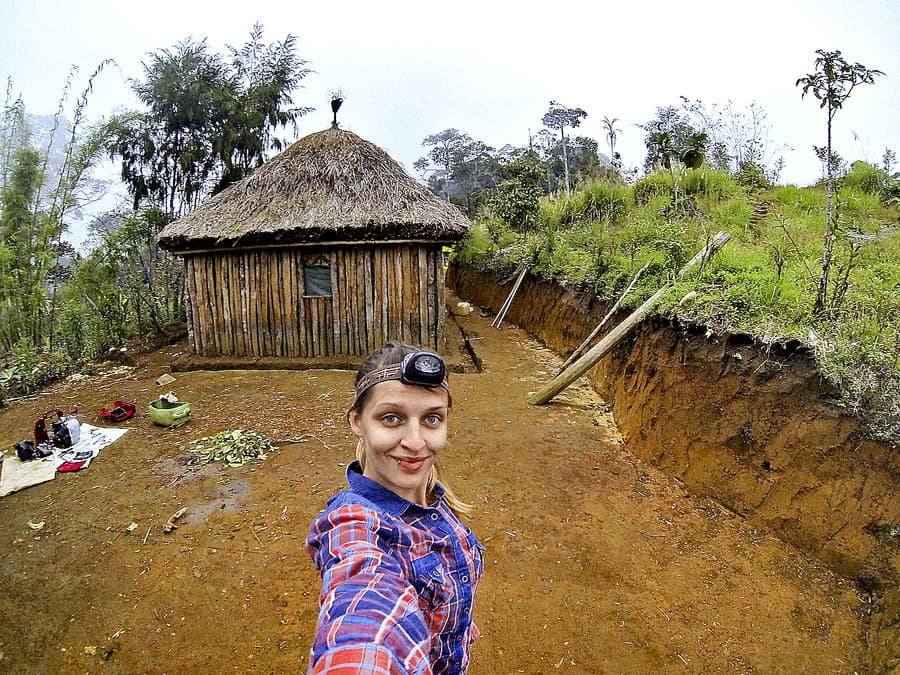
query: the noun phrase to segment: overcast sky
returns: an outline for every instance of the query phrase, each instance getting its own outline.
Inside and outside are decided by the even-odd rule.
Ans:
[[[633,125],[651,120],[657,106],[678,105],[680,95],[722,105],[731,100],[740,108],[757,101],[769,115],[771,148],[786,144],[783,181],[807,185],[821,172],[810,146],[825,144],[825,115],[814,98],[802,99],[794,81],[812,70],[816,49],[841,50],[846,59],[887,73],[873,85],[858,88],[836,119],[834,147],[845,159],[879,162],[886,146],[900,153],[900,4],[897,0],[760,0],[738,3],[719,0],[593,2],[513,2],[459,0],[439,3],[342,0],[246,1],[0,0],[0,77],[12,77],[14,95],[22,94],[29,113],[54,113],[70,65],[80,67],[73,89],[77,95],[102,59],[114,59],[119,68],[109,68],[97,79],[86,113],[95,120],[117,107],[138,108],[126,78],[142,76],[141,63],[150,51],[171,46],[187,37],[206,38],[214,51],[244,44],[255,21],[263,23],[266,43],[297,35],[301,54],[313,69],[294,102],[318,108],[300,121],[300,136],[325,128],[330,124],[329,92],[340,88],[347,98],[339,117],[342,126],[381,146],[413,173],[412,163],[425,152],[420,143],[425,136],[453,126],[494,147],[526,144],[552,99],[589,112],[579,132],[606,146],[600,120],[615,117],[622,132],[617,146],[627,167],[643,163],[642,131]]]

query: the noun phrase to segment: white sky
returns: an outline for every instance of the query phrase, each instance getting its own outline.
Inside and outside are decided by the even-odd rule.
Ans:
[[[761,0],[739,3],[717,0],[601,2],[516,2],[457,0],[452,2],[347,0],[247,1],[0,0],[0,78],[11,78],[31,114],[54,113],[70,65],[78,65],[73,101],[100,60],[111,58],[119,64],[98,77],[86,113],[95,120],[119,106],[138,108],[125,79],[142,76],[141,62],[150,51],[171,46],[187,37],[206,38],[213,51],[244,44],[255,21],[263,23],[266,43],[296,34],[301,55],[314,68],[294,102],[318,108],[300,122],[300,136],[325,128],[330,124],[329,91],[339,89],[348,97],[339,115],[340,125],[383,147],[412,173],[412,163],[425,152],[420,143],[425,136],[453,126],[497,148],[505,144],[525,145],[552,99],[589,112],[578,133],[594,137],[605,151],[602,117],[619,118],[622,132],[617,146],[627,166],[643,164],[642,131],[633,125],[651,120],[657,106],[680,104],[679,95],[723,105],[730,99],[740,108],[756,100],[769,115],[772,145],[788,144],[782,181],[806,185],[816,180],[820,170],[810,146],[825,144],[825,117],[814,98],[802,99],[794,81],[812,70],[816,49],[840,49],[847,60],[886,72],[874,85],[858,88],[836,118],[834,147],[845,159],[879,162],[887,145],[900,155],[900,2],[893,0]]]

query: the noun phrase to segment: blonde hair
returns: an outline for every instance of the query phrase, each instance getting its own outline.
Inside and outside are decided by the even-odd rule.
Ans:
[[[356,383],[368,373],[388,365],[402,362],[404,356],[421,350],[416,347],[400,342],[388,342],[382,347],[376,350],[369,355],[360,367],[356,376]],[[458,515],[470,515],[473,511],[473,506],[461,500],[441,476],[441,468],[436,458],[431,467],[426,484],[426,502],[431,503],[439,497],[435,488],[438,484],[443,488],[445,501],[452,511]],[[356,446],[356,458],[364,472],[365,468],[365,447],[363,441],[359,439]],[[354,412],[361,413],[364,404],[368,397],[368,390],[358,397],[353,406],[348,412],[348,416]],[[452,398],[448,391],[448,407],[452,406]]]

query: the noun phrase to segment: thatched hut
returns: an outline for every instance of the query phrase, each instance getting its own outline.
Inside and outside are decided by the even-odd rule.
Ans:
[[[246,178],[214,196],[192,212],[167,226],[158,237],[159,246],[185,258],[189,333],[193,352],[205,356],[308,358],[364,354],[388,340],[397,339],[441,350],[444,344],[445,283],[442,247],[463,237],[471,224],[466,217],[413,180],[386,152],[349,131],[334,127],[302,138]]]

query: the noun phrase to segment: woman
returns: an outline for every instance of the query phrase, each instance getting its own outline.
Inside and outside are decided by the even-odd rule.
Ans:
[[[309,673],[465,673],[469,662],[469,645],[479,634],[472,620],[473,597],[483,568],[480,543],[458,517],[471,511],[439,478],[438,456],[447,444],[447,427],[451,401],[445,364],[438,355],[400,343],[389,343],[368,357],[357,373],[354,402],[348,413],[349,426],[358,438],[356,460],[347,468],[348,488],[328,500],[327,509],[312,522],[306,547],[323,578],[317,634],[311,652]]]

